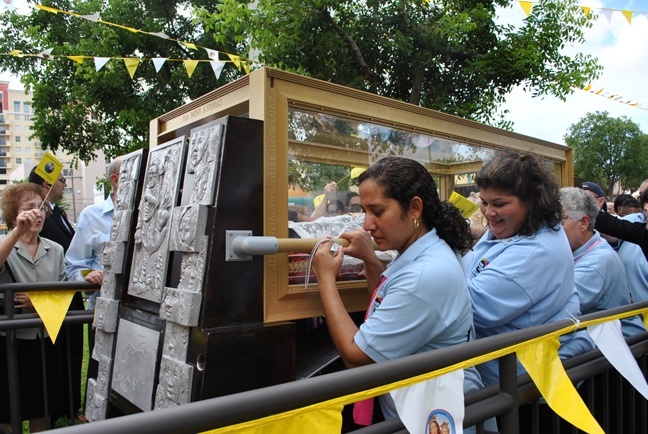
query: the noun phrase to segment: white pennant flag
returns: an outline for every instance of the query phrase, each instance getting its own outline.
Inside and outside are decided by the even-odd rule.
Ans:
[[[636,361],[623,337],[621,330],[621,324],[619,320],[614,320],[599,324],[587,327],[587,331],[594,341],[602,353],[617,371],[632,384],[635,389],[648,399],[648,385]]]
[[[166,62],[167,58],[153,58],[152,60],[154,64],[156,72],[156,73],[159,72],[159,71],[164,64]]]
[[[11,11],[15,9],[15,1],[13,0],[2,0],[1,3],[7,10]]]
[[[612,12],[614,12],[610,9],[603,9],[602,12],[605,18],[607,19],[609,25],[610,23],[611,25],[612,16]]]
[[[207,51],[209,59],[214,61],[218,61],[219,59],[219,51],[206,48],[204,49]]]
[[[463,390],[464,376],[464,371],[460,369],[438,377],[390,392],[395,403],[398,414],[402,422],[410,433],[442,433],[463,434],[464,404],[464,394]]]
[[[111,59],[108,57],[95,57],[94,59],[95,67],[97,72],[103,68],[103,66]]]
[[[80,15],[80,17],[93,22],[98,22],[100,19],[100,15],[97,13],[93,13],[95,14],[85,15]]]
[[[213,70],[216,78],[219,79],[220,76],[223,69],[225,65],[225,62],[217,61],[211,61],[210,63]]]

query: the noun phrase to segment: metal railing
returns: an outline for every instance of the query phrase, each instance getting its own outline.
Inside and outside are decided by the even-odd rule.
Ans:
[[[81,290],[86,291],[99,290],[98,286],[84,281],[70,282],[23,283],[0,284],[0,293],[4,293],[4,304],[5,314],[0,316],[0,331],[5,332],[9,390],[11,423],[13,432],[22,432],[22,423],[20,403],[20,384],[18,384],[18,360],[16,330],[28,328],[41,328],[40,336],[45,336],[42,331],[43,323],[37,313],[15,313],[14,296],[15,292],[44,292],[56,290]],[[88,311],[69,311],[64,319],[61,330],[67,327],[93,323],[94,312]],[[70,410],[72,400],[71,367],[69,334],[63,333],[68,339],[67,345],[68,353],[67,357],[68,385],[67,395],[70,401]],[[44,414],[48,414],[48,393],[61,393],[61,391],[48,391],[44,383]],[[49,337],[41,337],[41,355],[43,352],[44,340]],[[2,425],[0,425],[0,432],[7,432]],[[46,361],[43,355],[41,364],[45,365]],[[75,415],[70,413],[69,417],[73,420]],[[45,375],[42,382],[46,383],[47,379]]]
[[[424,374],[555,332],[573,324],[569,319],[553,323],[482,339],[399,359],[236,394],[191,403],[178,407],[135,414],[59,429],[60,434],[121,434],[125,432],[190,434],[221,428],[301,408]],[[563,361],[572,383],[585,383],[579,388],[606,432],[646,433],[646,401],[610,372],[611,366],[597,349]],[[512,353],[499,358],[501,384],[487,387],[466,395],[464,427],[478,425],[490,418],[497,417],[500,432],[505,434],[530,433],[539,432],[539,420],[547,410],[546,405],[537,403],[540,394],[528,375],[517,376],[516,354]],[[627,339],[630,348],[645,373],[648,350],[648,333],[642,333]],[[394,419],[354,431],[359,434],[372,434],[406,432],[401,420]],[[648,307],[648,301],[580,317],[581,321],[598,319]],[[7,319],[0,322],[0,329],[12,330],[21,326],[31,327],[42,322],[38,319]],[[528,431],[520,431],[519,408],[531,404],[532,424]],[[578,432],[573,428],[562,428],[558,419],[550,415],[553,432]],[[16,283],[16,285],[0,285],[0,291],[27,291],[35,290]],[[71,289],[72,282],[56,283],[57,289]],[[82,321],[69,314],[65,321]],[[604,409],[602,418],[596,411],[597,407]],[[43,289],[52,289],[50,285],[38,284]],[[600,393],[599,382],[605,390]],[[605,412],[612,405],[612,411]],[[479,425],[478,432],[484,432]]]

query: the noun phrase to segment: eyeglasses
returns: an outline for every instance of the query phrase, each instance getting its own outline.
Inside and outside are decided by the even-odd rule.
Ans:
[[[347,207],[348,211],[348,212],[357,213],[361,212],[362,210],[362,208],[360,204],[353,204]]]
[[[57,181],[61,181],[60,182],[65,184],[66,182],[66,178],[62,176],[63,177],[58,178]]]

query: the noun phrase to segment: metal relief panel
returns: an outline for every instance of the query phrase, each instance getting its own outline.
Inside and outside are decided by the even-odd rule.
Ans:
[[[190,391],[193,375],[193,367],[183,362],[164,356],[163,355],[160,370],[160,382],[156,392],[155,409],[167,408],[184,404],[189,403]]]
[[[191,252],[199,252],[205,250],[208,236],[204,235],[207,221],[208,207],[203,205],[193,205],[180,206],[173,209],[172,227],[170,243],[170,250],[174,251]]]
[[[205,266],[205,261],[206,251],[196,253],[184,253],[182,258],[180,280],[177,288],[189,289],[187,290],[202,292]]]
[[[95,338],[94,345],[92,351],[92,358],[98,361],[100,360],[102,356],[112,358],[113,343],[115,334],[111,332],[106,332],[100,329],[95,329]]]
[[[157,357],[160,337],[160,332],[120,318],[114,357],[114,368],[111,385],[114,390],[139,408],[145,411],[152,409],[152,405]]]
[[[189,152],[186,170],[187,174],[193,175],[193,187],[191,191],[190,203],[194,204],[209,205],[213,204],[217,170],[220,157],[222,139],[223,135],[223,124],[213,122],[192,130],[190,136]]]
[[[194,292],[184,289],[171,288],[167,287],[165,292],[165,296],[160,309],[160,317],[167,320],[186,326],[197,326],[198,324],[202,294],[201,292]]]
[[[181,137],[155,149],[150,152],[141,200],[139,206],[139,215],[134,237],[135,245],[128,294],[156,302],[161,302],[164,290],[164,284],[168,262],[169,242],[172,210],[176,203],[179,187],[180,170],[183,162],[185,138]]]
[[[167,321],[165,328],[165,332],[163,352],[167,356],[177,360],[186,360],[188,349],[188,345],[190,329],[189,327]]]
[[[96,297],[95,316],[93,324],[96,328],[108,332],[115,332],[117,324],[119,302],[120,301],[101,297]]]

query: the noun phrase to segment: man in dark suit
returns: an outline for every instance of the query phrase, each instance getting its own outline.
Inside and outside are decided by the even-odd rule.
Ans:
[[[35,167],[31,170],[28,181],[41,186],[47,196],[47,200],[51,205],[51,212],[50,216],[46,218],[40,235],[58,243],[63,247],[65,252],[68,248],[75,232],[64,211],[58,207],[55,203],[63,198],[63,191],[67,184],[65,178],[61,173],[54,184],[49,184],[40,176],[35,171]]]
[[[83,338],[84,330],[82,324],[72,326],[64,326],[56,342],[61,375],[60,384],[64,391],[68,391],[68,363],[71,363],[72,408],[68,405],[69,401],[67,392],[62,398],[59,391],[50,391],[48,400],[50,412],[52,419],[52,425],[60,416],[75,417],[81,405],[80,399],[81,381],[81,371],[83,352]],[[54,184],[50,184],[37,174],[34,167],[28,178],[30,182],[41,186],[47,196],[47,200],[51,205],[51,213],[45,220],[40,235],[61,245],[66,253],[75,232],[64,211],[54,203],[62,199],[66,181],[61,173]],[[72,300],[70,310],[85,310],[81,292],[76,292]],[[69,333],[71,358],[68,358],[67,349],[68,336],[65,335]]]

